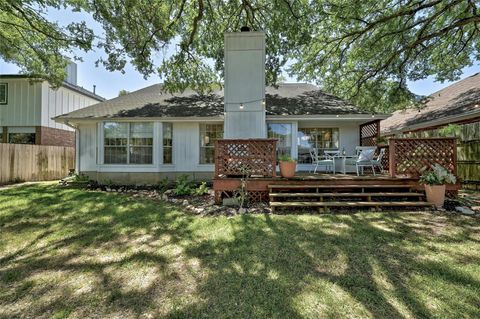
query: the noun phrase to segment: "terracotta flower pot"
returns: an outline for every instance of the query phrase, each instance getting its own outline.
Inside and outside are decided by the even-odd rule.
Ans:
[[[286,162],[281,161],[279,164],[280,168],[280,173],[282,177],[287,178],[293,177],[295,175],[296,167],[296,162],[290,161],[284,161]]]
[[[427,201],[433,204],[438,208],[443,207],[445,198],[445,189],[446,189],[445,185],[425,185],[425,188]]]

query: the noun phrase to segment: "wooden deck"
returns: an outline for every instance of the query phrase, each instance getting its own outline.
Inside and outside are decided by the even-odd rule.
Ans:
[[[288,209],[296,207],[309,207],[325,211],[334,207],[369,207],[377,209],[381,207],[432,207],[425,200],[423,186],[419,184],[417,178],[403,177],[393,177],[384,174],[375,176],[371,175],[359,176],[348,174],[309,174],[303,173],[291,178],[273,177],[251,177],[247,179],[246,187],[252,201],[268,201],[273,211],[279,208]],[[213,180],[213,186],[217,203],[221,203],[223,197],[232,196],[233,192],[241,186],[241,178],[219,178]],[[459,185],[449,185],[447,189],[453,191],[458,190]]]

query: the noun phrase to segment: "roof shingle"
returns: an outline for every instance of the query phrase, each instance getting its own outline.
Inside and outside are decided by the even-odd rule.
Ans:
[[[163,91],[161,84],[156,84],[122,96],[75,111],[56,117],[60,119],[117,118],[147,117],[211,117],[223,115],[224,111],[223,90],[216,90],[208,94],[200,94],[188,89],[181,93],[167,93]],[[312,84],[279,84],[278,88],[266,87],[266,107],[267,115],[296,115],[339,114],[366,114],[348,102],[329,94],[323,92]]]
[[[480,73],[477,73],[453,84],[428,96],[425,104],[422,109],[414,109],[400,110],[393,113],[392,116],[386,119],[381,122],[381,128],[382,134],[394,133],[400,131],[407,130],[412,125],[424,127],[428,127],[430,122],[442,118],[459,115],[478,110],[476,104],[480,103]]]

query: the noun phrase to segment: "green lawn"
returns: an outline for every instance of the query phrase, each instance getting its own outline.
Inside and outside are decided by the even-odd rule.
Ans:
[[[290,318],[347,317],[402,318],[434,317],[443,318],[480,318],[480,219],[459,216],[443,216],[430,213],[362,213],[343,215],[245,215],[232,218],[191,216],[161,202],[115,194],[58,188],[53,184],[40,184],[0,190],[0,317],[61,318],[107,317],[128,318],[184,317],[225,318]]]

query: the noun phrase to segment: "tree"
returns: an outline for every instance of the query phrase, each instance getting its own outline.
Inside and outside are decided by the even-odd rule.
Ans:
[[[441,81],[458,79],[462,69],[479,59],[479,0],[295,0],[139,0],[135,1],[91,0],[8,1],[0,0],[0,56],[21,66],[26,72],[38,74],[59,81],[62,67],[60,53],[67,55],[75,49],[91,50],[94,44],[106,53],[106,58],[97,61],[109,70],[123,70],[128,60],[144,77],[158,72],[170,90],[180,90],[189,86],[201,91],[211,89],[211,83],[222,80],[223,64],[223,32],[239,31],[242,25],[266,32],[267,57],[266,62],[267,84],[275,84],[284,69],[301,80],[317,82],[327,91],[348,99],[365,109],[385,111],[411,103],[416,97],[407,89],[407,80],[417,80],[432,76]],[[83,23],[75,23],[63,28],[46,20],[44,10],[46,5],[72,8],[90,13],[103,27],[104,35],[94,38],[91,30]],[[163,59],[159,66],[154,63],[156,53]],[[174,48],[172,55],[165,54],[167,48]],[[291,67],[286,67],[288,60],[292,63]]]
[[[119,96],[124,96],[130,93],[130,92],[124,89],[123,89],[119,91],[118,96],[121,97]]]

